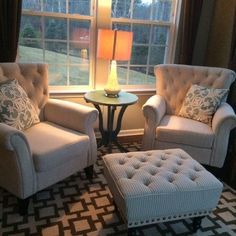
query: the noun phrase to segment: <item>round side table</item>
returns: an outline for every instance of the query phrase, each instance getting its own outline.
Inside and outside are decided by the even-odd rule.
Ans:
[[[94,90],[96,91],[91,91],[86,93],[84,96],[85,101],[88,102],[92,103],[99,112],[99,130],[102,136],[100,144],[97,146],[99,147],[103,145],[108,146],[110,154],[112,151],[112,142],[123,152],[124,152],[128,151],[118,142],[117,137],[119,133],[121,128],[122,118],[125,111],[128,106],[136,103],[138,99],[136,95],[129,93],[121,91],[119,94],[119,97],[114,98],[106,97],[104,91],[102,90]],[[107,106],[107,115],[108,113],[107,121],[107,125],[106,129],[104,129],[103,124],[103,116],[100,105],[101,106]],[[117,120],[116,127],[117,128],[113,129],[114,123],[114,115],[116,110],[119,105],[121,108],[119,111]]]

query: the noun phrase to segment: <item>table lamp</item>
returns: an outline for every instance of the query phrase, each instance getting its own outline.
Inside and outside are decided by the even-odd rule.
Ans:
[[[130,60],[132,44],[133,36],[133,32],[122,31],[105,29],[99,29],[98,31],[97,58],[104,59],[112,60],[109,74],[107,83],[105,89],[104,87],[105,93],[106,97],[118,97],[121,89],[120,88],[117,77],[117,69],[116,60]]]

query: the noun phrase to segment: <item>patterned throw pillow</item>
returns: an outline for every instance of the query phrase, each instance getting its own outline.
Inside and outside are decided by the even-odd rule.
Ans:
[[[39,122],[41,122],[40,121],[35,109],[23,88],[20,86],[17,80],[10,80],[5,83],[0,85],[0,122],[4,123],[13,127],[20,130],[24,130]]]
[[[197,85],[192,85],[188,91],[186,96],[179,113],[179,116],[196,120],[207,124],[211,126],[212,119],[214,114],[219,106],[220,106],[222,100],[226,95],[227,97],[228,89],[220,89],[208,88]]]

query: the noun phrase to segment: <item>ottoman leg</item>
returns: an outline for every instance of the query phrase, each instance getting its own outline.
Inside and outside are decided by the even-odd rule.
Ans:
[[[112,202],[114,206],[114,211],[118,211],[118,208],[116,203],[114,199],[113,198],[113,202]]]
[[[135,228],[128,228],[127,231],[127,236],[136,236],[136,232]]]
[[[193,230],[193,232],[197,232],[197,230],[201,228],[201,222],[204,217],[200,216],[202,217],[197,217],[193,218],[192,226]]]
[[[25,199],[19,199],[21,198],[16,199],[18,200],[18,211],[21,216],[27,215],[28,211],[29,201],[30,203],[30,199],[29,197]]]
[[[89,180],[92,180],[94,171],[94,168],[92,164],[91,166],[89,166],[85,168],[84,169],[86,176]]]

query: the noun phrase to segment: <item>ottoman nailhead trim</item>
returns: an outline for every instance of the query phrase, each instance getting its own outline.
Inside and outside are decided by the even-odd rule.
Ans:
[[[194,160],[186,153],[182,150],[178,149],[160,150],[155,151],[112,154],[104,156],[104,173],[108,180],[108,185],[124,220],[126,221],[129,227],[135,227],[148,224],[206,215],[211,212],[213,205],[212,201],[217,201],[217,197],[221,190],[222,184],[213,177],[215,176],[210,175],[206,169]],[[209,192],[212,197],[210,202],[207,197],[203,203],[198,200],[203,193],[205,197],[205,192]],[[114,184],[116,180],[119,181],[119,185]],[[175,196],[175,191],[171,190],[176,190],[179,194]],[[184,203],[183,209],[179,207]],[[170,203],[168,200],[169,198],[173,200]],[[121,199],[123,203],[119,205]],[[155,204],[158,202],[164,204]],[[111,155],[115,156],[112,159]],[[212,179],[212,187],[211,184],[211,177]],[[141,202],[145,199],[146,202]],[[179,199],[181,204],[178,204]]]
[[[128,222],[128,226],[132,227],[133,226],[139,226],[148,224],[152,223],[153,224],[155,223],[168,221],[172,220],[183,219],[188,217],[190,218],[194,217],[201,216],[209,215],[212,211],[210,209],[209,211],[201,212],[195,212],[186,214],[170,216],[165,216],[147,220],[143,221],[144,220],[137,222],[138,221],[132,222]]]

